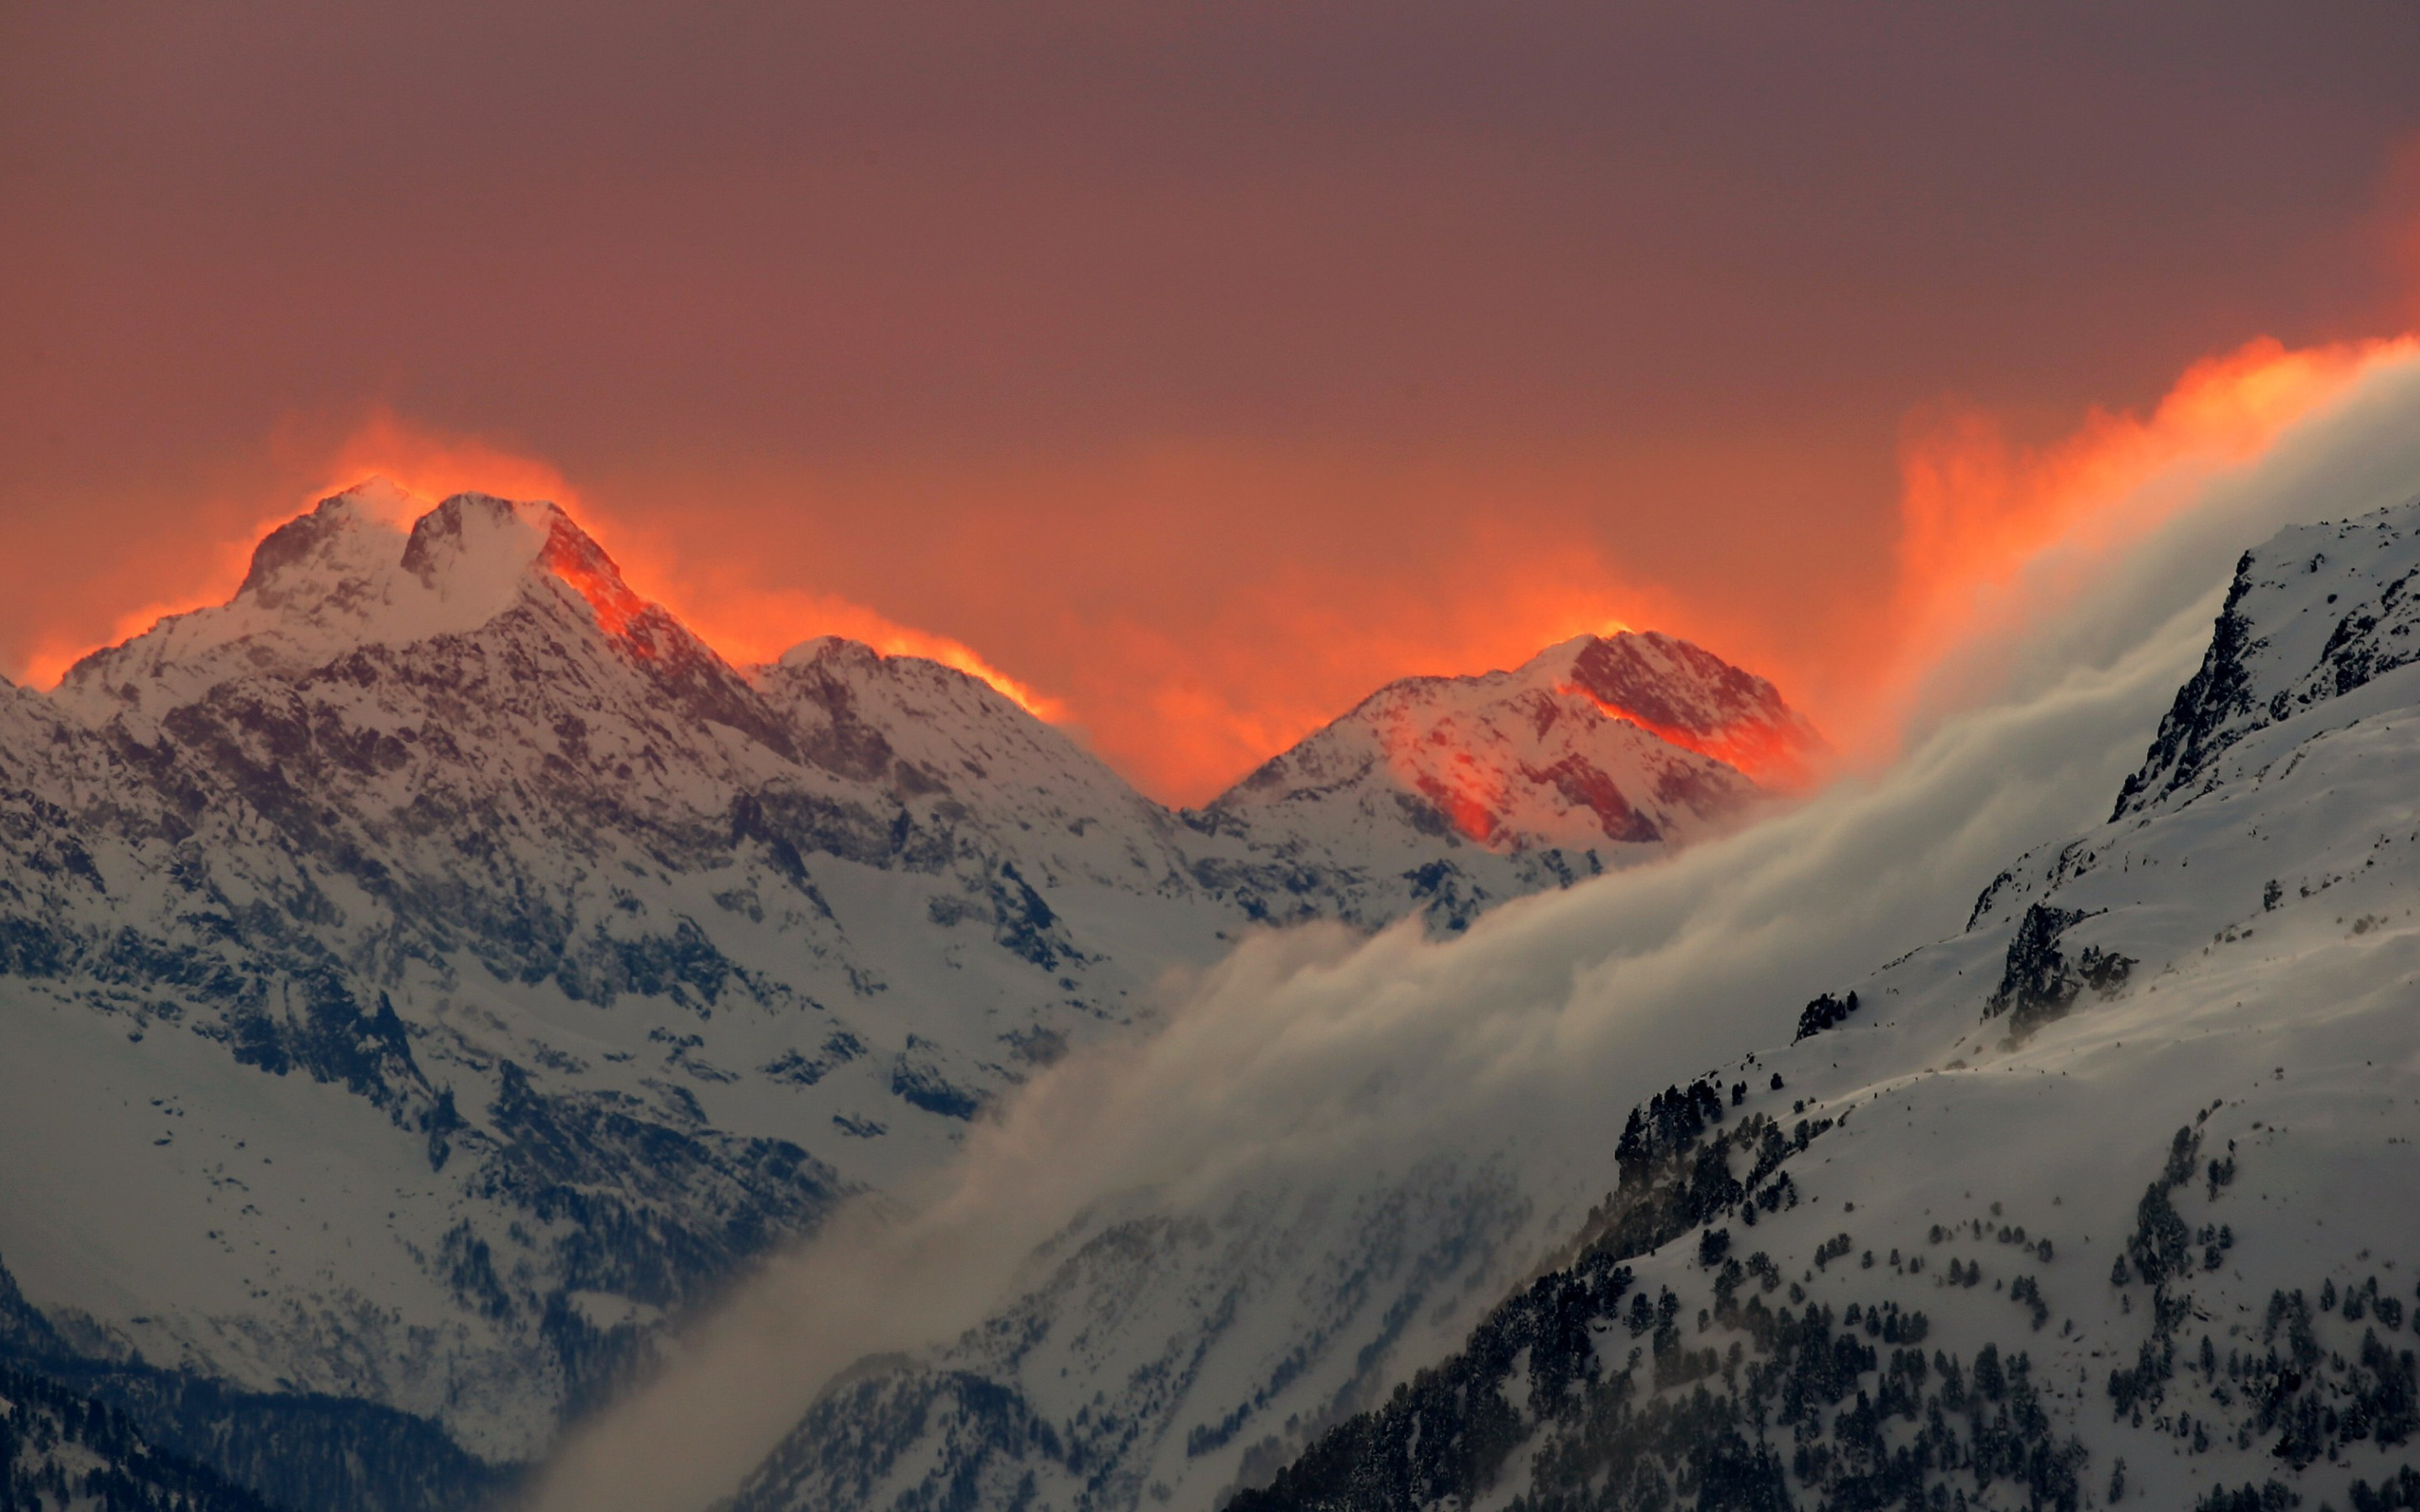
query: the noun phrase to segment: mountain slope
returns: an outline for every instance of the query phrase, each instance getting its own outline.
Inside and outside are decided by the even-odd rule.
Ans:
[[[1150,1018],[1162,974],[1210,965],[1255,918],[1326,916],[1374,926],[1424,901],[1393,869],[1464,863],[1410,841],[1376,857],[1211,832],[1146,800],[1068,738],[970,677],[842,641],[810,641],[767,668],[736,669],[627,586],[607,553],[554,506],[463,494],[432,506],[375,483],[332,498],[265,539],[238,595],[80,662],[54,697],[0,687],[0,1147],[10,1150],[0,1254],[90,1368],[168,1370],[178,1385],[125,1386],[124,1406],[154,1442],[231,1447],[264,1401],[351,1401],[429,1425],[499,1468],[536,1454],[562,1425],[645,1368],[664,1325],[856,1194],[886,1190],[948,1160],[976,1118],[1067,1049]],[[329,1504],[418,1505],[441,1494],[349,1449],[358,1485],[312,1487]],[[1455,895],[1456,913],[1569,876],[1545,868]]]
[[[2242,560],[2200,671],[2183,688],[2107,825],[2013,866],[1983,892],[1967,935],[1895,964],[1807,1010],[1800,1043],[1644,1109],[1619,1151],[1620,1182],[1577,1242],[1579,1257],[1496,1310],[1459,1350],[1382,1410],[1342,1425],[1239,1508],[1620,1505],[2145,1504],[2149,1506],[2413,1505],[2420,1225],[2392,1195],[2419,1179],[2420,1083],[2407,1016],[2415,972],[2420,684],[2394,627],[2420,533],[2420,507],[2288,531]],[[1741,1097],[1769,1072],[1794,1093],[1787,1116]]]
[[[1142,948],[1113,963],[1041,899],[1082,838],[1032,839],[1019,813],[981,814],[925,768],[869,773],[787,673],[777,702],[620,583],[609,559],[552,508],[459,495],[401,530],[346,495],[271,536],[237,600],[86,661],[60,702],[100,723],[88,732],[29,705],[18,714],[53,770],[29,795],[21,939],[16,1107],[24,1145],[81,1151],[27,1179],[1,1239],[45,1304],[111,1319],[130,1349],[207,1362],[242,1384],[353,1393],[439,1417],[485,1453],[526,1456],[547,1440],[557,1413],[607,1387],[656,1320],[862,1186],[931,1163],[1020,1063],[1122,1018],[1162,963]],[[85,1195],[97,1175],[120,1193],[153,1192],[148,1221],[196,1209],[172,1258],[115,1234]],[[214,1213],[236,1149],[301,1165],[300,1179]],[[148,1106],[189,1121],[138,1142],[118,1109]],[[1216,927],[1170,920],[1154,943],[1207,953]],[[951,672],[923,682],[997,717]],[[1169,827],[1129,809],[1138,852]],[[302,1208],[334,1216],[294,1238]],[[78,833],[108,841],[88,864]]]
[[[47,1380],[0,1367],[0,1506],[37,1508],[52,1504],[106,1512],[267,1512],[268,1504],[197,1463],[154,1449],[124,1417],[103,1404],[77,1396]]]
[[[1811,999],[1736,999],[1725,985],[1658,1021],[1655,995],[1691,1001],[1685,980],[1606,1002],[1608,1038],[1528,1018],[1515,957],[1554,977],[1603,969],[1577,942],[1607,928],[1585,894],[1523,906],[1419,962],[1443,984],[1435,1011],[1481,1026],[1454,1040],[1411,1012],[1387,1016],[1402,1053],[1313,1056],[1332,1088],[1264,1053],[1246,1061],[1284,1098],[1321,1098],[1303,1143],[1340,1146],[1361,1110],[1408,1082],[1440,1127],[1423,1143],[1400,1131],[1333,1181],[1304,1153],[1223,1184],[1179,1181],[1089,1211],[1041,1256],[998,1316],[947,1346],[856,1373],[823,1396],[737,1496],[750,1510],[908,1505],[944,1493],[1067,1507],[1236,1504],[1254,1507],[1966,1505],[2410,1505],[2420,1228],[2397,1194],[2420,1178],[2420,1082],[2407,1016],[2420,959],[2420,671],[2403,662],[2392,618],[2420,525],[2417,505],[2284,534],[2246,556],[2204,656],[2108,822],[2023,857],[1985,887],[1962,933],[1838,977]],[[1594,1088],[1729,1035],[1734,1058],[1590,1125]],[[1990,720],[1945,735],[1978,772],[2025,770],[1999,743],[2024,732]],[[1349,964],[1327,964],[1340,1007],[1308,1030],[1324,1050],[1349,1013],[1378,1017]],[[1537,1062],[1538,1086],[1465,1050],[1532,1038],[1571,1047]],[[1551,1111],[1521,1123],[1502,1103],[1446,1099],[1453,1080],[1484,1075]],[[1595,1200],[1566,1211],[1564,1153],[1591,1149]],[[1887,823],[1848,854],[1923,872]],[[1249,1086],[1198,1053],[1184,1069],[1270,1118]],[[1324,999],[1325,982],[1277,999],[1263,1033]],[[1409,998],[1416,980],[1372,965],[1366,978]]]

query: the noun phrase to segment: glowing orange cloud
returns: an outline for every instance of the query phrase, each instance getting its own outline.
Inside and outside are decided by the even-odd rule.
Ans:
[[[2412,340],[2351,343],[2295,350],[2265,338],[2191,366],[2149,415],[2093,411],[2073,435],[2049,447],[2012,446],[1993,418],[1971,410],[1947,412],[1913,433],[1904,450],[1898,584],[1884,630],[1889,651],[1856,714],[1839,717],[1870,755],[1886,755],[1900,718],[1954,646],[1974,650],[2043,608],[2042,597],[2074,591],[2076,573],[2102,554],[2146,534],[2195,501],[2199,486],[2217,471],[2247,461],[2269,446],[2283,429],[2344,392],[2370,363],[2413,352]],[[2043,579],[2045,554],[2055,546],[2069,554],[2068,580]]]
[[[227,602],[240,584],[256,547],[271,531],[292,516],[284,513],[259,520],[246,534],[209,548],[199,584],[188,593],[153,600],[115,616],[105,636],[94,640],[61,632],[48,632],[38,638],[18,675],[24,686],[46,689],[54,688],[75,663],[90,654],[139,636],[166,618]]]
[[[226,580],[225,591],[214,593],[206,590],[170,599],[155,600],[116,616],[105,638],[88,641],[50,631],[38,639],[18,676],[23,685],[42,689],[55,688],[74,664],[91,653],[130,640],[169,617],[226,601],[242,577],[242,561],[248,561],[251,548],[227,547],[215,555],[236,557],[237,563],[230,573],[223,560],[211,576]]]
[[[797,590],[757,590],[726,587],[708,594],[691,590],[665,602],[677,617],[737,666],[768,662],[803,640],[823,634],[859,641],[886,656],[907,656],[938,662],[985,682],[1035,717],[1057,724],[1069,718],[1066,704],[1003,672],[959,641],[896,624],[871,609],[832,596]]]
[[[1956,654],[1973,660],[2061,596],[2081,591],[2093,563],[2188,507],[2211,473],[2257,456],[2283,429],[2342,393],[2369,364],[2412,351],[2410,341],[2351,343],[2294,350],[2265,338],[2191,366],[2147,414],[2091,411],[2067,439],[2034,448],[2012,443],[1996,419],[1975,409],[1937,409],[1912,422],[1901,457],[1899,542],[1880,593],[1844,590],[1813,620],[1761,617],[1751,601],[1691,602],[1635,579],[1589,548],[1480,520],[1445,579],[1407,579],[1394,594],[1348,596],[1297,570],[1222,609],[1215,632],[1184,640],[1155,625],[1124,622],[1096,636],[1087,665],[1062,673],[1078,681],[1078,711],[1105,752],[1156,794],[1196,802],[1345,710],[1355,699],[1398,675],[1469,673],[1516,665],[1551,642],[1635,622],[1686,638],[1773,681],[1845,759],[1870,764],[1894,755],[1907,719]],[[1611,708],[1661,737],[1735,765],[1763,784],[1788,790],[1820,781],[1829,765],[1766,731],[1708,741]]]
[[[827,634],[860,640],[886,656],[909,656],[936,661],[985,682],[1039,718],[1063,720],[1064,705],[1004,673],[958,641],[896,624],[870,609],[830,595],[796,590],[758,591],[721,583],[708,590],[695,587],[675,553],[651,549],[646,532],[618,528],[580,498],[557,469],[525,455],[473,439],[442,437],[381,413],[340,447],[334,474],[348,480],[377,472],[430,500],[471,489],[512,498],[551,500],[582,520],[597,521],[596,533],[608,538],[622,579],[657,602],[726,658],[740,667],[768,661],[803,640]],[[591,563],[574,560],[551,543],[546,564],[588,597],[607,630],[620,635],[644,605],[608,592],[608,579]]]
[[[1895,592],[1870,634],[1886,651],[1868,686],[1830,712],[1831,723],[1871,758],[1886,757],[1925,681],[1941,675],[1952,648],[1975,651],[2076,587],[2093,559],[2144,535],[2189,506],[2211,473],[2256,457],[2287,427],[2339,395],[2373,363],[2410,357],[2420,348],[2420,337],[2408,336],[2292,348],[2266,337],[2190,366],[2148,415],[2092,410],[2073,434],[2047,447],[2016,447],[1994,417],[1972,409],[1943,408],[1911,425],[1901,454],[1902,489]],[[2420,324],[2420,135],[2397,150],[2383,183],[2374,234],[2403,270],[2415,324]],[[2068,554],[2064,578],[2047,557],[2055,548]]]
[[[551,501],[580,517],[590,514],[583,501],[558,469],[514,447],[473,437],[444,435],[407,422],[382,408],[340,442],[322,469],[322,485],[310,492],[313,501],[345,489],[371,475],[382,476],[411,493],[433,503],[461,492],[479,492],[508,499]]]

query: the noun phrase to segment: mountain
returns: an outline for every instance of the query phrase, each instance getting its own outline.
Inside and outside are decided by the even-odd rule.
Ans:
[[[1230,1505],[1239,1512],[1428,1507],[2151,1506],[2204,1509],[2419,1506],[2420,1220],[2397,1196],[2420,1177],[2420,1080],[2409,1024],[2420,892],[2420,648],[2410,644],[2420,502],[2348,521],[2290,528],[2241,559],[2206,647],[2103,823],[2024,856],[1985,884],[1962,932],[1849,976],[1799,1003],[1702,1001],[1684,1043],[1731,1042],[1733,1059],[1680,1075],[1602,1129],[1593,1201],[1559,1222],[1568,1172],[1481,1128],[1339,1190],[1266,1175],[1223,1197],[1138,1195],[1078,1220],[995,1319],[942,1348],[862,1367],[825,1393],[735,1499],[748,1512],[918,1504],[947,1490],[975,1505]]]
[[[1326,917],[1373,928],[1419,906],[1449,929],[1493,901],[1565,882],[1587,866],[1530,865],[1561,831],[1320,838],[1237,811],[1178,815],[1140,795],[1075,742],[972,677],[837,640],[808,641],[767,667],[737,669],[626,584],[609,554],[556,506],[464,493],[432,505],[374,480],[271,532],[235,596],[83,660],[54,695],[0,687],[0,1149],[8,1156],[0,1255],[54,1339],[0,1354],[128,1414],[134,1431],[287,1505],[454,1505],[546,1447],[562,1425],[647,1368],[663,1327],[855,1195],[886,1191],[951,1159],[973,1121],[1068,1049],[1152,1022],[1165,973],[1210,965],[1254,922]],[[1687,750],[1656,766],[1654,738],[1589,707],[1549,738],[1499,728],[1535,714],[1505,688],[1471,698],[1437,685],[1474,748],[1566,763],[1519,781],[1552,788],[1583,762],[1621,782],[1675,770],[1739,805],[1753,786]],[[1606,850],[1605,867],[1664,853],[1703,828],[1642,788],[1639,810],[1670,835]],[[1506,813],[1562,812],[1545,796]]]
[[[1943,1504],[1952,1493],[2040,1506],[2419,1505],[2418,1226],[2407,1205],[2380,1199],[2410,1184],[2415,1117],[2409,1010],[2419,683],[2408,591],[2420,563],[2420,504],[2288,530],[2241,559],[2207,649],[2102,826],[2024,858],[1986,886],[1963,937],[1926,953],[1997,968],[1948,976],[1920,956],[1887,967],[1801,1019],[1838,1074],[1817,1076],[1792,1129],[1751,1114],[1728,1129],[1719,1085],[1660,1101],[1626,1137],[1620,1180],[1572,1266],[1547,1274],[1488,1318],[1461,1350],[1381,1411],[1342,1425],[1240,1508],[1393,1506],[1464,1496],[1564,1506],[1600,1484],[1717,1505]],[[1858,1195],[1834,1217],[1800,1208],[1804,1190]],[[1815,1141],[1838,1149],[1819,1175],[1802,1154]]]
[[[1662,854],[1745,821],[1769,795],[1742,767],[1795,775],[1822,749],[1820,738],[1768,684],[1683,640],[1624,631],[1608,638],[1583,636],[1547,649],[1518,669],[1476,676],[1407,678],[1382,688],[1348,713],[1259,767],[1193,818],[1198,828],[1310,868],[1344,863],[1349,913],[1380,919],[1421,908],[1445,928],[1463,928],[1485,905]]]
[[[94,1508],[98,1512],[267,1512],[268,1504],[202,1465],[162,1451],[146,1442],[126,1418],[104,1404],[77,1396],[50,1380],[0,1367],[0,1505],[39,1507],[51,1504]]]
[[[1033,1064],[1130,1017],[1167,963],[1215,954],[1218,923],[1167,840],[1181,829],[1061,736],[970,678],[830,643],[802,649],[752,681],[623,585],[609,557],[552,506],[458,495],[409,522],[375,488],[335,497],[266,539],[238,596],[79,664],[52,709],[16,693],[51,808],[27,842],[93,853],[29,859],[19,874],[55,880],[18,916],[28,995],[101,1013],[43,1012],[15,1032],[23,1147],[85,1150],[22,1180],[1,1251],[37,1296],[100,1320],[116,1348],[192,1362],[244,1386],[353,1395],[436,1418],[479,1454],[517,1459],[542,1447],[560,1414],[607,1388],[652,1325],[772,1244],[810,1230],[835,1200],[941,1160],[969,1119]],[[90,1200],[94,1177],[181,1243],[139,1245]]]

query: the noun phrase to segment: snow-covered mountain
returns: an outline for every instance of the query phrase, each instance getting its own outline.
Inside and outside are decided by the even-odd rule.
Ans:
[[[1600,972],[1584,893],[1506,911],[1432,956],[1397,949],[1358,975],[1336,966],[1273,1010],[1299,1017],[1338,997],[1314,1032],[1338,1089],[1313,1139],[1337,1143],[1402,1081],[1432,1088],[1425,1138],[1341,1185],[1280,1160],[1240,1183],[1143,1188],[1085,1212],[1032,1262],[1010,1304],[952,1344],[856,1369],[826,1391],[736,1499],[751,1511],[918,1505],[1210,1506],[1241,1490],[1236,1508],[1970,1506],[2403,1507],[2420,1504],[2420,1215],[2400,1196],[2420,1180],[2420,1062],[2410,1011],[2420,971],[2420,651],[2409,643],[2420,502],[2343,522],[2290,528],[2241,560],[2198,671],[2177,693],[2105,822],[2024,856],[1983,885],[1963,930],[1782,1002],[1658,979],[1606,1004],[1602,1040],[1565,1009],[1532,1015],[1516,960],[1548,978]],[[1393,995],[1496,1021],[1481,1031],[1397,1012],[1404,1050],[1357,1068],[1325,1048],[1390,979]],[[2007,721],[1947,734],[1921,781],[2028,780]],[[1811,940],[1864,904],[1838,881],[1796,887]],[[1881,806],[1850,855],[1920,871]],[[1637,1085],[1671,1084],[1575,1135],[1596,1085]],[[1784,873],[1843,823],[1820,815],[1772,844]],[[1448,1099],[1443,1088],[1491,1076],[1512,1089]],[[1217,1080],[1199,1037],[1182,1072]],[[1503,1047],[1535,1039],[1562,1048],[1521,1061]],[[1728,1041],[1725,1063],[1686,1058]]]
[[[1448,927],[1463,927],[1484,905],[1658,855],[1743,821],[1767,795],[1742,767],[1793,775],[1822,748],[1814,731],[1764,682],[1688,643],[1657,634],[1622,631],[1606,639],[1586,635],[1546,649],[1518,669],[1475,676],[1404,678],[1248,775],[1197,816],[1197,827],[1314,868],[1329,857],[1353,867],[1352,897],[1366,917],[1382,920],[1420,905]]]
[[[1421,905],[1446,924],[1587,869],[1527,866],[1549,830],[1370,837],[1168,811],[980,680],[841,640],[809,641],[768,667],[737,670],[625,584],[608,554],[555,506],[464,494],[433,505],[373,481],[272,532],[231,603],[174,618],[75,667],[54,697],[0,685],[1,1258],[54,1332],[30,1359],[129,1413],[153,1442],[210,1460],[286,1504],[458,1505],[644,1366],[662,1326],[857,1193],[885,1191],[948,1160],[981,1113],[1071,1048],[1150,1020],[1164,973],[1210,965],[1256,920],[1327,917],[1374,926]],[[1669,850],[1756,790],[1724,767],[1603,717],[1566,710],[1575,733],[1510,736],[1502,720],[1531,717],[1508,686],[1454,711],[1475,751],[1552,759],[1518,779],[1555,793],[1579,764],[1628,783],[1686,771],[1706,812],[1641,792],[1636,803],[1669,834],[1606,854],[1606,867]],[[1508,817],[1562,812],[1552,797],[1511,803]]]

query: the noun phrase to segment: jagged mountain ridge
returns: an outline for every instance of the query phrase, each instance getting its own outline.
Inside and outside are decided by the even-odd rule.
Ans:
[[[1067,938],[1086,890],[1125,910],[1111,865],[1153,887],[1182,872],[1143,822],[1116,843],[1022,817],[996,780],[986,813],[852,723],[846,687],[799,657],[757,689],[654,607],[639,604],[560,511],[463,495],[422,516],[408,534],[344,496],[272,535],[233,606],[184,618],[80,668],[66,709],[108,717],[92,732],[28,704],[40,749],[100,805],[149,804],[140,825],[114,827],[83,897],[54,889],[24,928],[46,933],[28,964],[131,1017],[130,1044],[178,1022],[230,1049],[242,1076],[301,1072],[353,1092],[396,1131],[373,1187],[410,1186],[413,1161],[454,1190],[396,1225],[388,1264],[355,1264],[319,1298],[344,1310],[438,1319],[446,1342],[411,1347],[313,1320],[257,1326],[222,1298],[203,1322],[154,1305],[127,1347],[201,1360],[257,1387],[290,1380],[449,1416],[481,1452],[524,1456],[545,1441],[556,1406],[597,1390],[644,1326],[818,1216],[837,1196],[939,1159],[961,1123],[1031,1061],[1118,1017],[1159,964],[1145,950],[1125,969]],[[1043,788],[1067,774],[1123,791],[1099,764],[967,678],[879,666],[956,700],[962,739],[1044,763]],[[73,1275],[90,1312],[101,1282],[155,1300],[195,1291],[195,1277],[132,1276]],[[8,1252],[54,1298],[67,1277],[37,1227]],[[1158,949],[1202,951],[1216,933],[1164,920]],[[71,1216],[76,1195],[54,1191],[49,1217]],[[562,1299],[616,1298],[595,1318]],[[228,1289],[277,1296],[240,1273]],[[395,1381],[349,1355],[405,1367]],[[193,1092],[190,1071],[154,1090]]]
[[[1967,1506],[2408,1507],[2420,1415],[2420,1229],[2392,1195],[2411,1185],[2420,1113],[2408,1019],[2420,883],[2420,680],[2393,628],[2420,534],[2418,503],[2346,522],[2291,528],[2242,558],[2199,672],[2180,692],[2108,823],[2022,858],[1983,888],[1964,930],[1798,1002],[1705,1006],[1749,1054],[1683,1079],[1604,1130],[1600,1199],[1582,1226],[1540,1227],[1556,1188],[1473,1140],[1460,1165],[1359,1190],[1322,1225],[1268,1192],[1227,1211],[1168,1211],[1142,1201],[1085,1220],[1055,1246],[1062,1258],[985,1326],[826,1395],[737,1496],[748,1512],[910,1504],[946,1486],[977,1500],[1076,1507],[1234,1504],[1237,1508]]]
[[[2141,770],[2128,779],[2112,818],[2150,810],[2190,789],[2211,790],[2221,780],[2220,761],[2234,745],[2325,700],[2345,695],[2420,656],[2420,609],[2410,592],[2420,556],[2389,515],[2360,521],[2315,524],[2289,531],[2240,560],[2204,662],[2163,721]]]
[[[377,484],[336,496],[267,538],[236,598],[85,659],[52,698],[11,687],[0,707],[0,949],[12,1029],[0,1132],[35,1157],[13,1169],[0,1251],[87,1360],[136,1362],[244,1393],[353,1398],[430,1420],[489,1460],[520,1459],[641,1363],[659,1324],[856,1191],[882,1188],[945,1157],[970,1118],[1068,1046],[1136,1020],[1167,965],[1208,964],[1248,922],[1328,916],[1373,926],[1427,903],[1445,925],[1570,872],[1490,872],[1497,852],[1429,855],[1426,890],[1386,872],[1400,856],[1267,843],[1153,805],[1080,748],[974,678],[842,641],[808,642],[767,668],[737,670],[626,586],[606,553],[555,507],[463,494],[430,507]],[[205,1397],[152,1389],[158,1434],[225,1438]]]

